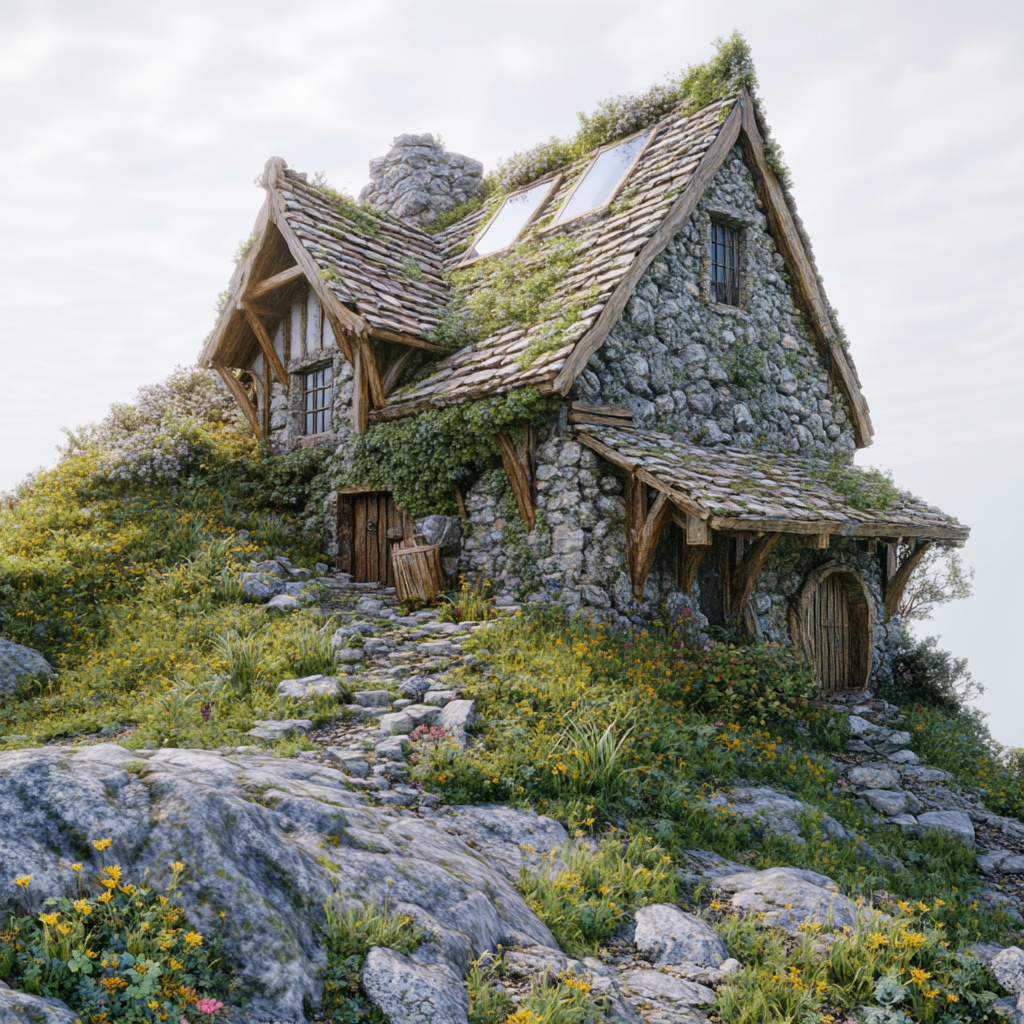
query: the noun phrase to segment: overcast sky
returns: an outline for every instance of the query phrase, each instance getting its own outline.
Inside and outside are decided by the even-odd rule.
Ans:
[[[356,192],[367,179],[367,162],[401,132],[439,132],[447,146],[486,163],[575,127],[575,115],[609,95],[636,90],[709,55],[713,38],[739,28],[751,43],[770,122],[792,168],[796,195],[831,300],[847,330],[878,433],[857,461],[893,470],[898,481],[973,527],[964,558],[978,570],[974,597],[917,627],[969,661],[988,691],[981,702],[1000,741],[1024,745],[1024,695],[1016,638],[1021,627],[1024,550],[1016,534],[1021,517],[1024,362],[1021,322],[1024,155],[1024,6],[1017,2],[738,0],[730,3],[642,0],[373,0],[321,2],[97,0],[0,0],[0,232],[0,491],[54,458],[61,428],[98,419],[110,404],[195,358],[231,269],[236,243],[248,235],[263,195],[252,183],[271,154]]]

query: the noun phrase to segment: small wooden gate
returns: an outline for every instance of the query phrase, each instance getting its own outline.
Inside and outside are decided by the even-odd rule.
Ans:
[[[338,500],[338,566],[341,571],[351,573],[355,582],[376,582],[388,587],[396,586],[391,551],[392,545],[412,537],[414,522],[396,505],[390,492],[364,492],[352,494],[340,494]]]
[[[794,637],[813,663],[818,684],[823,692],[862,690],[868,686],[873,650],[874,609],[870,593],[861,577],[838,562],[832,562],[820,567],[810,574],[801,593],[793,627]]]

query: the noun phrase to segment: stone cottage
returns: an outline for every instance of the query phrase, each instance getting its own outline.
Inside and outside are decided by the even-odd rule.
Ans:
[[[422,136],[400,136],[388,156],[371,162],[372,182],[360,196],[375,214],[271,157],[261,180],[268,196],[254,228],[254,243],[229,284],[230,297],[201,360],[218,371],[255,430],[281,452],[304,445],[344,446],[377,425],[529,387],[555,398],[551,409],[516,433],[493,437],[508,479],[504,499],[487,477],[458,494],[463,521],[442,540],[453,570],[528,578],[530,587],[619,626],[680,614],[803,647],[827,690],[861,689],[885,662],[889,624],[911,572],[930,544],[962,545],[969,528],[851,463],[855,451],[872,443],[872,424],[845,338],[835,322],[791,196],[770,168],[751,95],[743,90],[696,110],[685,104],[660,121],[483,203],[439,232],[433,222],[483,196],[482,166]],[[390,580],[389,546],[414,529],[388,493],[365,486],[341,486],[332,497],[332,543],[339,566],[361,581]],[[564,256],[535,322],[511,322],[454,346],[444,329],[456,312],[501,278],[485,272],[503,260],[556,251]]]

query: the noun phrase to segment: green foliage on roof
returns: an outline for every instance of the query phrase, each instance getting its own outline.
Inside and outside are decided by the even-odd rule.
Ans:
[[[377,235],[380,230],[381,213],[369,204],[360,203],[345,192],[335,189],[328,183],[324,172],[319,171],[314,173],[308,184],[310,188],[347,220],[358,234],[367,235]]]
[[[814,477],[819,478],[838,494],[844,497],[848,505],[863,511],[887,511],[906,496],[894,483],[891,472],[872,467],[859,467],[847,464],[838,453],[827,465],[813,462],[809,463],[809,473]]]
[[[749,45],[739,32],[734,31],[728,38],[715,40],[716,52],[708,62],[694,65],[641,93],[610,97],[601,102],[592,114],[578,113],[579,130],[563,140],[555,137],[499,162],[497,168],[487,177],[498,191],[505,192],[519,188],[544,175],[578,160],[594,149],[628,136],[662,120],[682,103],[687,103],[687,113],[694,113],[715,100],[745,86],[753,91],[757,83]]]
[[[415,519],[432,514],[454,515],[458,510],[454,495],[455,487],[466,491],[483,473],[500,465],[500,456],[491,436],[515,430],[522,421],[534,422],[555,404],[555,399],[541,397],[534,388],[523,388],[497,397],[426,412],[415,417],[375,425],[365,434],[351,436],[341,454],[328,461],[326,478],[339,481],[341,486],[368,484],[375,489],[392,490],[396,504]]]

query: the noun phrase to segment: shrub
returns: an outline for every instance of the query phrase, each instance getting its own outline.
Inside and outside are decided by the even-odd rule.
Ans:
[[[640,837],[625,841],[607,839],[593,849],[569,844],[547,855],[552,864],[560,860],[566,867],[551,879],[546,873],[534,874],[522,867],[518,886],[528,904],[549,928],[563,950],[575,957],[591,955],[596,945],[611,936],[638,906],[672,899],[677,884],[671,858],[647,839]]]
[[[496,582],[486,577],[482,577],[472,580],[462,577],[460,581],[460,588],[453,598],[442,597],[438,617],[440,622],[468,622],[483,621],[495,616],[494,602],[497,590]]]
[[[771,645],[742,647],[720,643],[705,651],[694,652],[691,673],[681,688],[680,699],[688,706],[712,716],[720,716],[728,721],[762,725],[791,717],[802,711],[815,689],[812,670],[794,650]]]
[[[408,956],[426,939],[426,933],[414,925],[412,918],[407,915],[388,916],[387,905],[380,911],[353,906],[345,908],[335,898],[324,905],[323,945],[328,960],[323,972],[324,992],[322,1011],[338,1024],[356,1024],[371,1014],[371,1008],[360,991],[359,976],[363,961],[372,947],[388,947]],[[373,1011],[372,1019],[384,1021],[379,1011]]]
[[[731,953],[746,965],[719,988],[716,1009],[724,1024],[785,1024],[800,1020],[834,1020],[836,1016],[869,1005],[866,1019],[877,1024],[920,1022],[984,1021],[995,997],[991,979],[981,962],[952,948],[941,924],[929,919],[943,904],[937,900],[935,904],[901,902],[893,908],[894,918],[875,917],[851,930],[825,936],[817,925],[803,927],[801,940],[796,943],[778,929],[761,929],[754,917],[728,918],[718,924]]]
[[[916,641],[905,633],[901,633],[889,671],[881,674],[873,681],[876,695],[901,706],[919,705],[947,712],[957,712],[984,689],[973,678],[967,667],[967,658],[955,658],[949,652],[937,649],[938,637],[929,637]]]
[[[91,1024],[175,1020],[196,1010],[210,1016],[229,998],[230,988],[221,937],[203,936],[188,924],[180,904],[178,883],[185,866],[178,862],[172,866],[172,880],[162,894],[145,883],[136,886],[123,878],[118,864],[102,868],[94,882],[98,895],[89,895],[82,865],[73,865],[80,878],[78,899],[51,896],[42,901],[48,910],[37,915],[12,916],[0,936],[0,978],[27,992],[62,999]],[[27,892],[31,876],[16,880]],[[103,850],[110,840],[98,840],[93,844]]]

